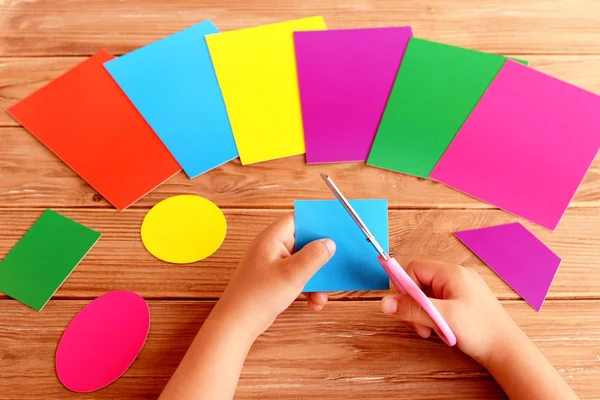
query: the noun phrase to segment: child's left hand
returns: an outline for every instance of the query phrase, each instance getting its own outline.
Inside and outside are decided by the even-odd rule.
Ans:
[[[250,329],[256,337],[265,331],[279,314],[285,310],[298,296],[307,282],[335,253],[335,243],[329,239],[321,239],[310,243],[294,254],[295,232],[293,213],[289,213],[276,221],[257,236],[248,249],[215,309],[222,316],[232,317],[242,322],[245,329]],[[307,293],[308,305],[315,310],[321,310],[327,301],[327,293]]]

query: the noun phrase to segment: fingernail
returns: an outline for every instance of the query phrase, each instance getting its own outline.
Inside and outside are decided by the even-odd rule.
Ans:
[[[398,302],[396,299],[388,297],[384,297],[386,298],[383,298],[381,307],[383,312],[387,314],[395,314],[397,311],[398,306]]]
[[[330,256],[333,256],[336,250],[336,245],[334,241],[330,239],[322,239],[322,241],[328,249]]]

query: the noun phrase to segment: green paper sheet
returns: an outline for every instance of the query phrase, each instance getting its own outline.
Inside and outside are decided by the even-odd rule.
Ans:
[[[455,136],[507,59],[503,56],[466,49],[416,38],[412,38],[409,43],[393,87],[368,159],[366,164],[420,177],[427,178]]]
[[[0,263],[0,291],[34,309],[40,311],[78,264],[100,238],[101,234],[53,211],[48,208]]]

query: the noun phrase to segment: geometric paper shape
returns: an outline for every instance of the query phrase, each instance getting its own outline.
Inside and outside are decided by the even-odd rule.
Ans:
[[[141,350],[146,340],[150,325],[150,314],[148,306],[144,299],[136,293],[125,291],[113,291],[100,296],[83,308],[72,320],[63,333],[56,352],[56,372],[61,383],[70,390],[76,392],[90,392],[105,387],[120,377],[131,365]]]
[[[210,35],[206,39],[221,90],[223,95],[241,162],[245,165],[305,153],[294,49],[293,32],[298,31],[327,29],[322,17],[307,18]]]
[[[368,159],[366,164],[420,177],[427,178],[438,161],[507,59],[503,56],[457,47],[416,38],[412,38],[409,43],[393,87]]]
[[[193,178],[233,159],[238,156],[222,96],[205,40],[205,35],[220,32],[210,21],[204,21],[103,64],[108,71],[182,167],[189,177]]]
[[[540,311],[562,259],[554,253],[529,231],[519,223],[512,223],[503,225],[457,232],[453,234],[474,253],[537,311]]]
[[[0,291],[34,309],[40,311],[99,239],[101,234],[49,209],[47,209],[0,263]]]
[[[221,245],[226,235],[227,223],[222,211],[212,202],[202,197],[193,195],[178,195],[166,199],[156,204],[146,215],[141,226],[141,238],[146,249],[155,257],[166,262],[181,264],[199,261],[212,255]]]
[[[576,87],[515,62],[508,60],[431,174],[432,178],[481,200],[552,230],[556,227],[600,148],[600,96]]]
[[[331,238],[336,244],[336,251],[334,255],[308,282],[304,288],[303,292],[323,292],[361,290],[389,290],[389,277],[377,260],[378,253],[372,245],[366,241],[364,235],[338,200],[298,200],[294,202],[296,251],[313,241],[324,238]],[[383,248],[387,253],[389,247],[388,238],[388,212],[386,199],[350,200],[352,206]]]
[[[111,54],[102,50],[7,110],[10,114],[117,209],[123,210],[179,171],[180,167],[143,118],[103,67],[103,63],[114,58]]]
[[[390,27],[384,28],[350,29],[338,30],[295,32],[294,37],[307,163],[324,163],[366,161],[382,115],[412,31],[410,27]]]

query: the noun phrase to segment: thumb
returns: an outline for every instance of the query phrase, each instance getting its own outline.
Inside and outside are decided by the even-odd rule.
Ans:
[[[294,278],[305,283],[334,255],[336,248],[335,243],[330,239],[320,239],[309,243],[300,250],[288,258],[284,262],[284,266]]]
[[[437,325],[414,299],[408,295],[404,294],[394,294],[386,296],[382,299],[381,308],[384,313],[392,316],[400,320],[428,327],[433,329],[437,329]],[[441,301],[436,299],[430,299],[439,311],[441,305]]]

